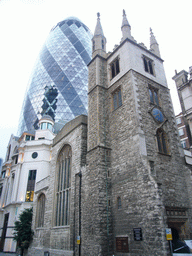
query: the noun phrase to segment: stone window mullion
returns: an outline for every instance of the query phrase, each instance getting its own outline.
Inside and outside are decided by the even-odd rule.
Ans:
[[[56,226],[62,226],[69,225],[70,211],[70,197],[71,177],[71,150],[69,146],[67,146],[61,151],[59,160],[58,177],[58,189],[56,193],[57,200],[56,201],[56,216],[55,220]]]

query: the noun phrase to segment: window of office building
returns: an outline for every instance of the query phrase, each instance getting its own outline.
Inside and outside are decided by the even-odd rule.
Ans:
[[[28,182],[27,187],[26,198],[26,202],[32,202],[34,197],[34,192],[36,177],[36,170],[31,170],[29,171]]]
[[[1,177],[2,179],[5,178],[6,172],[6,170],[3,170],[1,174]]]
[[[181,140],[181,144],[182,148],[186,148],[187,147],[186,142],[184,139],[182,142]]]
[[[184,135],[184,131],[182,127],[180,130],[179,128],[179,136],[183,136]]]
[[[181,124],[181,118],[179,117],[180,118],[176,118],[176,121],[177,125]]]

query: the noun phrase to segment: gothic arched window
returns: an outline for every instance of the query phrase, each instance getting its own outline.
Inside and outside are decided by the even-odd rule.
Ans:
[[[37,227],[43,227],[44,225],[44,221],[45,205],[45,196],[42,192],[38,198],[37,203],[37,217],[36,224],[37,222]]]
[[[118,74],[120,73],[120,66],[119,61],[120,61],[118,57],[110,64],[111,68],[111,78],[113,78]]]
[[[159,128],[157,131],[157,136],[158,148],[160,153],[169,154],[167,139],[167,136],[165,132],[162,128]]]
[[[147,57],[143,56],[143,60],[144,66],[145,71],[153,75],[154,75],[154,65],[153,60],[151,60]]]
[[[151,86],[149,86],[149,90],[150,102],[154,104],[159,106],[159,102],[158,89],[155,88]]]
[[[146,59],[144,57],[144,63],[145,71],[148,72],[149,72],[148,64]]]
[[[11,149],[11,145],[9,145],[7,156],[7,162],[9,160]]]
[[[70,221],[70,201],[71,181],[71,158],[72,154],[70,145],[65,145],[61,151],[58,158],[58,173],[57,177],[56,198],[56,226],[62,226],[69,225]]]

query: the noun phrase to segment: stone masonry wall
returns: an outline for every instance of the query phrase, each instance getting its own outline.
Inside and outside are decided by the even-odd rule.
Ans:
[[[88,128],[88,144],[87,163],[87,167],[84,171],[83,175],[82,194],[83,201],[82,202],[82,255],[92,256],[95,255],[112,255],[112,245],[111,241],[112,231],[112,221],[110,209],[110,183],[108,183],[108,171],[110,164],[110,153],[108,131],[108,121],[107,117],[108,107],[107,85],[106,81],[107,79],[106,60],[97,56],[89,65],[89,99]]]
[[[75,228],[75,224],[74,221],[78,219],[78,212],[78,208],[76,200],[79,196],[74,193],[78,193],[77,188],[78,185],[77,180],[77,176],[81,169],[85,164],[85,154],[83,153],[87,151],[87,131],[86,116],[80,116],[73,120],[72,119],[73,125],[66,131],[65,127],[61,130],[57,137],[55,138],[52,150],[51,171],[49,177],[49,186],[44,189],[46,197],[45,210],[45,224],[43,228],[36,229],[33,223],[35,233],[34,235],[33,242],[30,247],[28,251],[28,256],[40,255],[38,256],[44,255],[44,251],[49,251],[50,255],[58,256],[61,255],[73,255],[75,250],[76,242],[76,238],[78,234],[78,228]],[[55,186],[57,179],[58,168],[57,164],[57,160],[59,153],[66,144],[70,145],[72,149],[72,159],[71,178],[71,182],[70,225],[68,226],[55,226],[55,208],[56,210],[55,201]],[[34,210],[36,209],[36,202],[34,202]],[[35,222],[35,216],[33,221]],[[34,215],[36,215],[34,211]]]
[[[163,212],[164,210],[159,193],[158,187],[155,181],[149,175],[149,171],[147,157],[141,149],[144,145],[142,145],[138,137],[143,136],[144,132],[142,126],[140,112],[138,111],[137,102],[138,93],[134,87],[133,80],[134,82],[133,71],[130,71],[109,88],[108,97],[110,98],[113,91],[121,85],[122,97],[122,105],[114,111],[110,111],[110,100],[109,103],[109,132],[111,140],[111,166],[109,176],[111,180],[111,187],[112,193],[111,200],[111,204],[113,220],[113,232],[114,236],[113,243],[114,251],[115,255],[121,255],[121,253],[118,253],[116,247],[116,237],[128,237],[129,251],[132,254],[124,253],[123,255],[165,255],[166,251],[165,239],[162,233],[162,228],[164,227]],[[133,230],[135,228],[142,228],[143,241],[134,241]],[[121,207],[118,206],[118,197],[121,198]]]
[[[184,160],[181,156],[179,150],[179,141],[178,132],[176,128],[175,122],[175,118],[171,101],[169,89],[166,88],[142,76],[137,73],[134,73],[135,83],[138,89],[139,93],[139,108],[142,117],[141,126],[145,134],[147,150],[148,160],[154,161],[154,177],[156,182],[162,184],[164,202],[166,206],[176,206],[189,208],[188,194],[186,189],[186,180],[187,169],[184,164]],[[158,149],[156,135],[157,128],[159,128],[162,124],[157,123],[154,119],[150,113],[150,109],[154,106],[150,102],[148,88],[149,84],[150,85],[158,89],[160,103],[160,107],[164,115],[166,120],[162,127],[165,131],[167,135],[168,143],[170,154],[168,155],[162,154],[158,152]]]

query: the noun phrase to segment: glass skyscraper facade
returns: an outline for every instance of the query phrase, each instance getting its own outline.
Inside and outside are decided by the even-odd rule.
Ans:
[[[23,104],[21,112],[18,130],[18,135],[21,135],[24,131],[28,131],[38,129],[38,120],[44,115],[50,115],[58,126],[71,120],[76,116],[83,114],[87,114],[87,103],[88,75],[88,71],[87,64],[91,61],[92,48],[91,44],[92,35],[89,29],[79,20],[77,18],[71,17],[57,24],[51,31],[39,55],[30,78]]]

